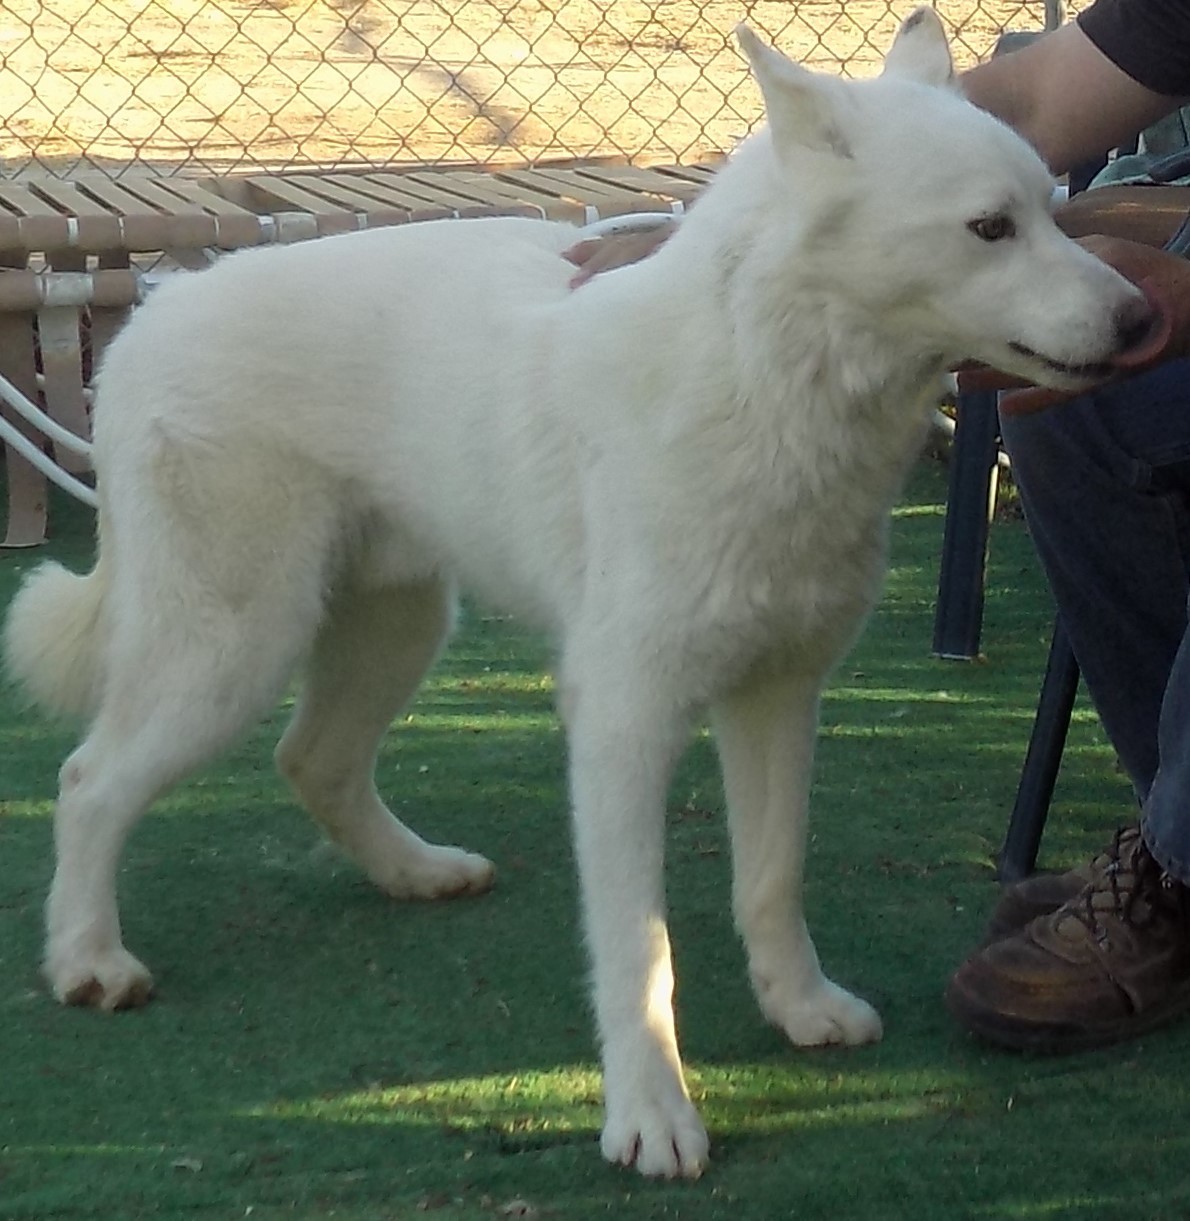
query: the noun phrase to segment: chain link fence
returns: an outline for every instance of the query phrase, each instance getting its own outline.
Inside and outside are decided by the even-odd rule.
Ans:
[[[757,119],[760,102],[730,37],[733,26],[743,19],[809,67],[861,76],[872,73],[912,0],[488,0],[6,0],[0,22],[0,176],[154,173],[224,173],[245,169],[466,162],[497,165],[606,155],[638,162],[694,159],[729,148]],[[1035,0],[937,0],[961,64],[986,55],[1004,29],[1041,29],[1046,6]]]

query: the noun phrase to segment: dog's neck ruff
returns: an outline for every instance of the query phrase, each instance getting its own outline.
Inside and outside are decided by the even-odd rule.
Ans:
[[[672,294],[702,293],[715,303],[720,323],[701,354],[709,381],[785,448],[803,464],[865,463],[867,453],[886,463],[899,450],[914,451],[946,366],[942,355],[912,344],[912,338],[880,325],[882,318],[867,302],[852,300],[833,284],[831,250],[810,245],[830,224],[795,211],[786,197],[774,208],[765,195],[785,190],[766,132],[741,147],[682,225],[664,271]],[[707,402],[707,410],[719,415],[724,405]],[[674,316],[681,318],[680,301],[675,301]],[[838,227],[830,236],[838,243]]]

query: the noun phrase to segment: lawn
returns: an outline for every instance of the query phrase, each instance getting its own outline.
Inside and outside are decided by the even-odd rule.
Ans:
[[[826,969],[879,1007],[887,1025],[883,1044],[851,1051],[794,1051],[759,1020],[730,921],[722,798],[709,740],[696,736],[671,791],[669,882],[684,1056],[714,1143],[712,1168],[700,1183],[652,1183],[604,1166],[596,1151],[600,1109],[564,798],[562,737],[553,716],[545,644],[516,625],[469,607],[454,646],[382,756],[380,785],[418,830],[489,854],[501,871],[491,896],[437,905],[397,905],[377,894],[321,840],[272,772],[269,753],[288,711],[283,707],[232,754],[163,801],[132,837],[120,879],[126,940],[154,968],[160,996],[147,1010],[112,1017],[53,1005],[37,977],[42,902],[51,870],[51,797],[72,733],[35,718],[6,692],[0,707],[0,1219],[271,1218],[728,1218],[937,1219],[1186,1218],[1190,1213],[1184,1083],[1190,1073],[1190,1030],[1161,1032],[1129,1047],[1059,1060],[1022,1059],[978,1046],[953,1025],[939,999],[949,971],[978,940],[995,892],[991,862],[1005,826],[1045,653],[1051,610],[1022,524],[1006,519],[994,527],[983,664],[941,663],[928,655],[945,489],[940,467],[921,467],[897,513],[888,593],[863,640],[835,677],[824,704],[808,887],[811,925]],[[1130,795],[1092,714],[1080,704],[1043,853],[1048,865],[1067,865],[1095,851],[1127,810]],[[64,510],[48,553],[82,565],[90,553],[89,520]],[[0,607],[38,555],[0,552]]]

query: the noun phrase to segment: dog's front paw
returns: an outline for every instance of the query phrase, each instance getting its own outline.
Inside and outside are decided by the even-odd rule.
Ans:
[[[495,876],[495,865],[483,856],[450,846],[421,844],[415,854],[402,855],[393,862],[373,864],[370,871],[381,888],[394,898],[436,900],[483,893],[492,888]]]
[[[882,1036],[882,1021],[871,1005],[825,978],[811,990],[801,994],[785,994],[775,986],[764,987],[758,980],[756,989],[762,1012],[771,1023],[784,1031],[791,1042],[798,1046],[855,1045],[879,1041]]]
[[[635,1167],[641,1174],[652,1177],[698,1179],[708,1163],[709,1138],[697,1111],[689,1099],[682,1096],[674,1099],[637,1098],[615,1107],[609,1104],[607,1118],[601,1138],[601,1149],[604,1158],[611,1163]]]
[[[55,997],[59,1002],[70,1005],[87,1006],[109,1011],[140,1007],[148,1003],[153,991],[153,980],[147,968],[120,945],[114,949],[87,955],[75,952],[51,950],[47,955],[43,970]]]

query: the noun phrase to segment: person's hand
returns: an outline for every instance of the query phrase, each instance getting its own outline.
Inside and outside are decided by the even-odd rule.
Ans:
[[[1114,374],[1105,381],[1129,376],[1176,357],[1190,355],[1190,263],[1161,249],[1118,238],[1094,235],[1079,239],[1079,244],[1124,275],[1145,292],[1159,319],[1144,340],[1113,359]],[[1002,390],[1000,410],[1011,414],[1037,411],[1065,401],[1085,391],[1069,392],[1028,385],[1020,379],[988,368],[961,369],[957,378],[960,390]]]
[[[603,271],[640,261],[655,251],[676,230],[676,222],[665,222],[651,229],[634,231],[583,240],[563,252],[563,257],[579,268],[570,281],[571,288],[576,288]]]

